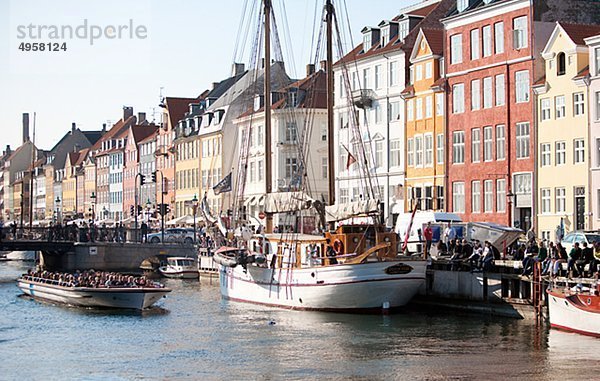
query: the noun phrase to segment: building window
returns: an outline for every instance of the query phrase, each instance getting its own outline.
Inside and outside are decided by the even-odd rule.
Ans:
[[[597,121],[600,120],[600,91],[597,91],[595,94],[595,116]]]
[[[566,210],[566,188],[560,187],[562,188],[555,188],[555,199],[556,213],[564,213]]]
[[[400,166],[401,162],[401,148],[400,139],[393,139],[395,140],[390,140],[390,167],[396,167]]]
[[[374,88],[376,89],[380,89],[381,87],[381,65],[376,65],[374,69]]]
[[[427,96],[425,99],[425,116],[426,118],[430,118],[433,116],[432,113],[432,96]]]
[[[340,188],[340,194],[339,192],[340,199],[340,203],[342,203],[343,204],[348,202],[349,201],[348,196],[348,189],[346,189]]]
[[[370,88],[370,70],[369,68],[365,68],[364,70],[363,68],[363,88],[368,89]]]
[[[464,131],[454,131],[453,134],[453,164],[464,164],[464,152],[465,146]]]
[[[557,76],[561,76],[565,74],[566,72],[566,57],[564,52],[560,52],[557,56]]]
[[[468,6],[469,4],[469,0],[457,0],[457,10],[459,13],[464,11]]]
[[[425,210],[432,210],[433,208],[433,187],[431,186],[425,186],[425,192],[424,196]]]
[[[451,59],[451,64],[455,64],[462,63],[462,36],[461,34],[457,34],[450,37]]]
[[[363,51],[367,51],[371,48],[372,40],[371,35],[371,31],[369,31],[363,35]]]
[[[476,163],[476,162],[480,162],[480,156],[481,142],[480,129],[478,128],[474,128],[471,132],[471,162]]]
[[[439,116],[444,115],[444,110],[445,94],[443,93],[436,93],[435,95],[436,103],[435,108],[436,106],[436,116]]]
[[[491,108],[492,106],[492,78],[490,77],[485,77],[483,80],[483,107],[486,108]]]
[[[504,52],[504,27],[503,22],[499,22],[494,24],[495,50],[495,54],[499,54]]]
[[[391,61],[389,65],[389,76],[388,74],[389,80],[389,86],[394,86],[398,85],[397,61]]]
[[[296,174],[298,167],[298,165],[297,158],[293,157],[288,157],[287,159],[286,157],[285,168],[285,177],[289,179],[290,179]]]
[[[496,182],[496,190],[497,194],[496,201],[496,211],[499,212],[505,212],[506,210],[506,180],[504,179],[497,179]]]
[[[479,110],[480,108],[480,98],[481,100],[480,91],[480,80],[475,80],[471,81],[471,109],[474,110]]]
[[[414,119],[414,104],[412,99],[408,99],[406,103],[407,107],[407,120],[409,121],[413,121]]]
[[[514,49],[521,49],[527,47],[527,40],[528,36],[527,29],[527,16],[521,16],[513,19],[513,45]]]
[[[581,93],[577,93],[573,94],[574,111],[574,115],[576,116],[580,116],[584,114],[584,92],[579,92]]]
[[[453,113],[455,114],[464,112],[464,84],[460,83],[462,84],[457,84],[453,85],[453,90],[452,88],[453,96]]]
[[[485,126],[483,130],[484,136],[484,161],[492,161],[493,157],[493,133],[491,125],[486,127]]]
[[[375,142],[375,155],[376,167],[380,169],[383,165],[383,150],[384,142],[381,140]]]
[[[549,214],[551,211],[551,192],[550,188],[544,188],[540,189],[540,209],[542,214]]]
[[[505,79],[504,74],[500,74],[495,76],[495,90],[496,106],[501,106],[505,104]]]
[[[444,187],[442,186],[436,186],[436,205],[438,210],[444,210]]]
[[[421,98],[417,98],[415,102],[416,114],[416,120],[421,120],[423,117],[423,99]]]
[[[444,148],[445,144],[444,139],[444,135],[439,133],[436,137],[436,154],[437,158],[436,163],[439,164],[443,164],[444,162]]]
[[[480,213],[481,211],[481,186],[480,181],[472,181],[471,188],[472,197],[471,204],[471,212],[474,213]]]
[[[503,125],[497,125],[496,128],[496,160],[504,160],[505,158],[505,139],[506,141],[505,132],[505,126]]]
[[[493,211],[493,180],[485,180],[484,183],[484,212],[488,213]]]
[[[429,167],[433,166],[433,135],[431,134],[425,134],[424,136],[425,150],[425,167]]]
[[[423,165],[423,137],[420,135],[418,135],[414,137],[415,147],[415,166],[418,167],[422,167]]]
[[[296,143],[297,141],[297,127],[295,122],[287,122],[289,123],[286,123],[285,138],[286,143]],[[253,142],[254,140],[255,139],[250,140]],[[255,144],[251,144],[252,147]]]
[[[382,113],[381,106],[379,102],[376,102],[375,101],[373,110],[375,118],[375,123],[377,124],[382,122]]]
[[[540,160],[540,166],[542,167],[551,165],[551,144],[549,143],[541,143],[540,146],[540,153],[541,151]]]
[[[551,117],[551,105],[550,98],[545,98],[540,100],[541,116],[540,114],[541,120],[542,122],[550,119]]]
[[[421,81],[423,78],[423,69],[422,65],[418,64],[416,64],[415,67],[416,77],[416,81]]]
[[[464,182],[454,182],[452,185],[452,194],[453,208],[453,212],[458,213],[464,213],[465,209],[465,195]]]
[[[426,62],[425,65],[425,78],[428,79],[432,78],[433,77],[432,68],[432,62]]]
[[[480,58],[480,46],[479,29],[472,29],[470,33],[471,55],[471,60],[475,60]]]
[[[556,119],[564,118],[566,114],[566,111],[565,96],[560,95],[562,96],[556,96],[555,99],[555,111]]]
[[[594,70],[595,75],[600,75],[600,47],[596,47],[594,50],[595,64],[595,72]],[[600,208],[600,204],[599,202],[599,206]],[[600,212],[599,215],[600,217]]]
[[[566,142],[562,141],[560,141],[555,143],[556,160],[556,165],[562,165],[566,164]]]
[[[575,139],[574,142],[574,162],[575,164],[584,163],[585,161],[585,157],[584,140],[582,139]]]
[[[414,141],[412,138],[408,138],[410,139],[407,139],[407,166],[411,167],[414,166]]]
[[[530,133],[529,122],[523,123],[517,123],[516,128],[516,140],[517,146],[516,155],[517,159],[524,158],[528,158],[529,156]]]
[[[400,120],[400,103],[399,101],[389,102],[389,117],[390,121],[395,121]]]
[[[483,57],[487,57],[491,55],[492,53],[492,45],[491,26],[489,25],[485,25],[482,30],[483,44]]]
[[[520,71],[515,73],[516,90],[516,103],[526,102],[530,101],[529,100],[529,71],[525,70],[526,71]]]

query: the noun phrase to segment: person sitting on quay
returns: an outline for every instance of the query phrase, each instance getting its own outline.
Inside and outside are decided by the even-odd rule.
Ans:
[[[491,271],[493,267],[495,255],[495,249],[489,241],[485,241],[484,245],[483,254],[480,260],[480,270],[484,271],[485,272]]]
[[[567,263],[568,259],[568,256],[565,249],[559,241],[556,245],[556,257],[553,264],[552,271],[552,276],[554,277],[558,276],[561,272],[563,263]]]
[[[479,269],[479,263],[481,258],[483,254],[483,250],[479,242],[476,242],[476,245],[472,253],[467,259],[468,262],[470,267],[470,272],[474,272],[474,271]]]
[[[526,251],[522,263],[523,268],[522,275],[528,276],[532,273],[535,260],[539,252],[539,249],[535,240],[535,239],[528,242]]]
[[[585,269],[586,265],[590,265],[590,267],[594,257],[594,250],[588,246],[587,242],[583,242],[583,248],[581,252],[581,256],[580,259],[576,261],[576,266],[579,276],[587,276]],[[589,271],[591,273],[591,266]]]
[[[472,245],[468,243],[467,239],[463,239],[461,244],[457,243],[454,253],[450,259],[451,265],[451,271],[460,270],[460,264],[466,259],[470,258],[473,254],[474,250]],[[457,248],[461,248],[458,251]]]
[[[579,272],[576,267],[576,263],[579,259],[580,261],[582,251],[578,242],[575,242],[574,245],[569,254],[569,256],[567,268],[567,272],[569,279],[575,272]],[[578,277],[581,274],[577,273]]]
[[[557,251],[556,247],[552,241],[551,240],[548,244],[548,248],[546,249],[545,246],[544,242],[542,242],[542,247],[541,247],[540,248],[540,255],[541,257],[542,248],[543,247],[546,251],[546,257],[542,262],[542,275],[548,275],[557,256],[556,251],[557,253]]]

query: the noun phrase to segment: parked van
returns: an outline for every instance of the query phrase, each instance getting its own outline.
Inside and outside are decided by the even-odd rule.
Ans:
[[[423,252],[424,238],[420,237],[418,233],[422,233],[427,223],[432,222],[433,238],[433,248],[440,239],[447,222],[458,223],[462,222],[460,217],[453,213],[425,211],[416,211],[412,226],[408,238],[408,243],[407,248],[410,253],[419,253]],[[399,251],[405,239],[407,230],[410,223],[412,213],[403,213],[398,216],[395,227],[395,231],[399,236]],[[457,232],[457,236],[462,236],[461,232]],[[462,230],[462,226],[456,226]]]

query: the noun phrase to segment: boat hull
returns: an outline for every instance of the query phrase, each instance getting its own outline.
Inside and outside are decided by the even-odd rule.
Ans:
[[[135,309],[141,310],[151,306],[171,290],[164,288],[91,288],[77,287],[66,287],[57,285],[38,282],[30,280],[18,279],[18,287],[27,295],[37,298],[75,306],[112,308]]]
[[[298,269],[273,269],[251,265],[247,267],[247,272],[241,265],[234,268],[220,266],[220,286],[222,297],[231,300],[291,309],[343,312],[380,311],[384,309],[404,306],[413,298],[425,281],[426,261],[395,261],[373,262],[349,265],[339,265]],[[394,265],[410,265],[410,272],[401,274],[385,272]]]
[[[161,267],[160,266],[159,271],[162,276],[170,278],[183,279],[196,279],[199,277],[199,273],[196,268],[188,269],[177,269]]]
[[[574,332],[590,336],[600,337],[600,296],[579,294],[566,294],[562,292],[551,290],[548,294],[549,317],[551,326],[555,328]]]

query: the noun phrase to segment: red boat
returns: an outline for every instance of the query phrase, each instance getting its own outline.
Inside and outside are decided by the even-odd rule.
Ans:
[[[548,290],[548,300],[550,320],[551,326],[563,330],[570,331],[589,336],[600,337],[600,296],[598,296],[600,289],[600,284],[593,288],[582,288],[580,292],[572,289],[563,289],[555,288]]]

